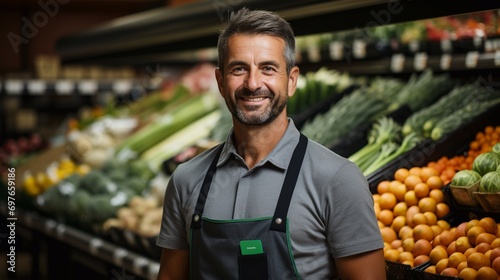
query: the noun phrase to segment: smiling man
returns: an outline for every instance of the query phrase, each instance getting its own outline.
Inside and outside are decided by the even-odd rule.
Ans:
[[[301,134],[286,113],[287,100],[294,94],[300,69],[295,65],[295,39],[290,25],[275,13],[244,8],[232,14],[226,28],[220,35],[218,44],[219,66],[215,74],[221,95],[233,117],[233,128],[228,133],[226,141],[178,167],[170,179],[165,196],[162,228],[157,243],[163,249],[158,279],[377,279],[386,279],[383,252],[383,242],[374,212],[372,196],[365,178],[354,164]]]

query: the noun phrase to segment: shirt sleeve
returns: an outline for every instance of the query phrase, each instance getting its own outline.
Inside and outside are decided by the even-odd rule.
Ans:
[[[162,222],[160,232],[156,244],[161,247],[170,249],[185,250],[189,249],[189,246],[187,237],[186,224],[182,209],[182,204],[178,189],[175,183],[175,171],[168,183],[165,193]]]
[[[347,162],[343,167],[339,169],[332,183],[333,187],[329,188],[327,199],[332,211],[327,215],[328,225],[327,229],[329,242],[333,257],[344,257],[381,248],[383,248],[383,241],[375,214],[373,197],[369,189],[368,182],[357,166],[351,162]]]

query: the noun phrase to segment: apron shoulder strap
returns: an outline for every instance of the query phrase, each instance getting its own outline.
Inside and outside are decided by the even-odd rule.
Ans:
[[[277,205],[275,211],[271,225],[270,229],[278,231],[286,232],[286,220],[289,207],[293,193],[302,164],[305,153],[307,146],[308,140],[306,136],[301,133],[299,141],[292,155],[286,174]]]
[[[209,167],[208,171],[205,176],[201,189],[198,196],[197,202],[194,213],[192,217],[191,228],[201,228],[201,217],[204,210],[204,207],[207,197],[211,184],[213,178],[216,172],[216,166],[219,158],[224,146],[224,143],[221,143],[217,149],[216,154]]]

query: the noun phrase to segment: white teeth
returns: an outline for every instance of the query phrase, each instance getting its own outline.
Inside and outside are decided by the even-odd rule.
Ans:
[[[258,98],[243,98],[248,101],[253,101],[255,102],[264,100],[266,98],[260,97],[256,97]]]

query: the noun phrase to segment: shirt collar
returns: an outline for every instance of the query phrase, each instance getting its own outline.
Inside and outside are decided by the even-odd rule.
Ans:
[[[288,117],[289,124],[285,132],[285,133],[276,146],[269,154],[268,156],[255,166],[260,166],[268,162],[284,170],[287,168],[292,154],[299,140],[300,133],[294,124],[293,120]],[[224,147],[219,158],[217,165],[218,166],[222,165],[228,161],[230,157],[239,156],[236,152],[236,149],[233,140],[233,128],[231,128],[230,132],[229,132],[225,142]]]

